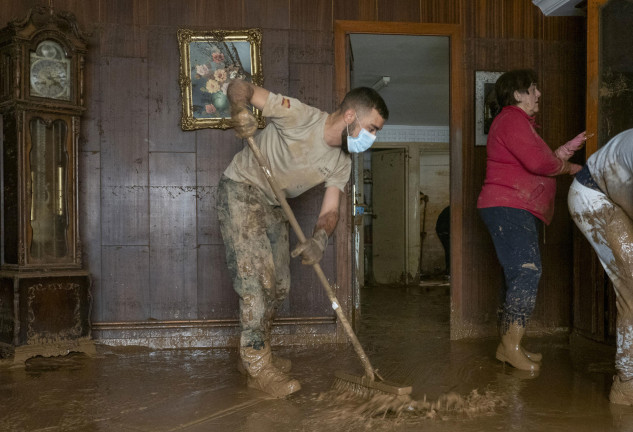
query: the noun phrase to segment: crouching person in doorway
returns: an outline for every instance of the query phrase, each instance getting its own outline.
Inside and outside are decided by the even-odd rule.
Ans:
[[[388,108],[376,90],[364,87],[350,90],[336,111],[330,114],[304,104],[296,99],[276,94],[242,80],[233,80],[226,91],[231,105],[231,118],[238,137],[254,139],[286,197],[291,199],[324,182],[325,190],[320,211],[311,237],[293,249],[292,256],[302,256],[302,264],[311,265],[319,262],[338,221],[340,198],[351,172],[350,152],[362,152],[369,148],[388,117]],[[218,216],[226,251],[227,264],[233,280],[233,286],[240,298],[240,315],[239,369],[247,375],[247,386],[261,390],[275,397],[283,397],[301,389],[300,383],[288,375],[291,367],[291,361],[274,356],[271,351],[271,325],[277,309],[288,295],[290,288],[290,255],[288,221],[275,195],[250,148],[246,146],[234,158],[222,176],[219,186],[217,202]],[[251,104],[262,112],[270,124],[256,135],[257,123],[250,108]]]
[[[617,331],[616,374],[610,393],[610,401],[615,404],[633,405],[633,128],[617,135],[595,153],[590,156],[586,164],[576,176],[571,186],[568,196],[568,202],[570,213],[574,221],[596,252],[602,265],[613,284],[616,295],[617,316],[616,321]]]

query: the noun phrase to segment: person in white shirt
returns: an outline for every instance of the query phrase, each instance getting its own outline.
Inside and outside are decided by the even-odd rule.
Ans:
[[[613,284],[616,296],[617,316],[617,329],[616,374],[611,389],[609,399],[613,404],[633,405],[633,129],[629,129],[617,135],[595,153],[590,156],[582,170],[576,174],[568,195],[568,205],[573,220],[595,250],[603,267]]]

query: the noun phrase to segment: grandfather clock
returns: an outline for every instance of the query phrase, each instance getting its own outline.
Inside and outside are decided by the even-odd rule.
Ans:
[[[1,227],[0,272],[0,357],[13,357],[15,363],[24,363],[29,357],[62,355],[75,351],[94,354],[94,345],[90,338],[90,276],[82,267],[78,227],[77,196],[77,146],[80,129],[80,118],[84,110],[83,75],[86,41],[72,14],[54,11],[52,7],[40,6],[30,10],[25,19],[12,21],[0,31],[0,112],[2,127],[0,214]]]

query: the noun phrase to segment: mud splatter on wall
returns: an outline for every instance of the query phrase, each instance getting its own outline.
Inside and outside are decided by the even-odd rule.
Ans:
[[[633,28],[630,24],[633,17],[633,3],[626,1],[611,1],[606,4],[602,10],[600,18],[600,76],[599,99],[599,145],[603,145],[616,134],[633,126],[633,58],[622,48],[630,46],[633,41]]]

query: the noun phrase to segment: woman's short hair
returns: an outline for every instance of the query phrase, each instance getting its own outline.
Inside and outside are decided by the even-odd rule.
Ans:
[[[532,84],[537,83],[537,75],[535,71],[531,69],[519,69],[515,70],[509,71],[500,76],[495,83],[495,91],[498,103],[501,108],[510,105],[516,105],[520,102],[515,99],[514,94],[515,90],[521,93],[527,94]]]
[[[352,108],[364,113],[375,109],[378,113],[385,121],[388,120],[389,115],[389,111],[386,104],[383,99],[377,91],[371,88],[365,87],[358,87],[349,91],[345,96],[340,106],[341,111],[344,111],[350,108]]]

